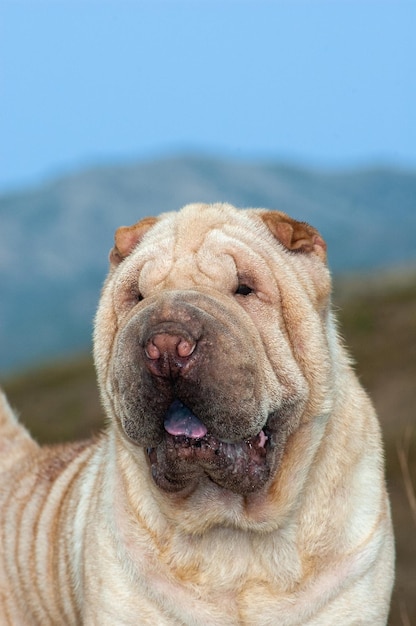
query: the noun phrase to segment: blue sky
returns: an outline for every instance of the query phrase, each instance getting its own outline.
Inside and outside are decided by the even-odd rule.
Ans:
[[[87,0],[0,0],[0,191],[38,183],[47,178],[88,165],[151,158],[183,151],[201,151],[228,157],[289,159],[303,164],[334,167],[383,162],[416,168],[416,3],[403,0],[330,0],[323,2],[312,0],[223,0],[163,1]]]

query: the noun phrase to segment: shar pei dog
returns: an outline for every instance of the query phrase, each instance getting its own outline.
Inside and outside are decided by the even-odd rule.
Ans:
[[[227,204],[193,205],[118,229],[95,322],[94,353],[100,391],[108,422],[106,431],[91,441],[40,448],[14,416],[3,395],[0,402],[0,626],[131,626],[135,625],[250,626],[384,625],[387,619],[393,576],[394,548],[389,506],[385,487],[380,429],[372,404],[358,382],[338,334],[330,304],[330,283],[325,244],[317,230],[280,212],[258,209],[238,210]]]

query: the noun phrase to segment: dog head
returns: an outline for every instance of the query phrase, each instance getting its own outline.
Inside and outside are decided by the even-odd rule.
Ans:
[[[207,484],[245,496],[268,488],[279,470],[289,437],[323,410],[329,385],[330,359],[327,330],[330,283],[326,262],[326,245],[316,230],[277,211],[253,210],[240,211],[228,205],[188,205],[179,212],[161,215],[118,230],[110,257],[111,266],[98,310],[95,331],[95,360],[104,404],[115,429],[128,444],[146,452],[149,471],[162,492],[188,494]]]

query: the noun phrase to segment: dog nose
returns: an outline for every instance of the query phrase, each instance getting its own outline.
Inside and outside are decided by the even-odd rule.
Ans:
[[[148,359],[147,366],[154,375],[166,378],[176,378],[185,367],[189,365],[189,359],[194,352],[197,344],[196,340],[179,334],[159,333],[151,337],[145,346],[145,353]]]
[[[173,335],[166,333],[161,333],[152,337],[147,344],[145,350],[148,357],[154,360],[158,359],[163,355],[177,356],[181,358],[187,358],[192,354],[196,347],[196,343],[194,340],[186,339],[179,335]]]

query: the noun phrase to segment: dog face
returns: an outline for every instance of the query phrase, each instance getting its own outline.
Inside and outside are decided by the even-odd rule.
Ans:
[[[257,210],[239,211],[228,205],[189,205],[176,214],[166,214],[157,219],[149,218],[131,227],[117,230],[115,246],[111,254],[111,270],[105,286],[96,322],[95,355],[100,385],[106,407],[120,433],[130,443],[146,450],[149,468],[158,487],[165,492],[188,493],[208,482],[241,495],[262,491],[274,478],[283,459],[287,438],[323,409],[329,383],[330,351],[326,332],[330,283],[325,260],[325,244],[315,230],[278,212]]]

